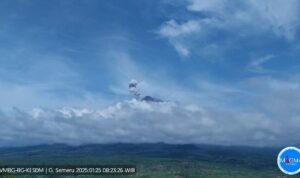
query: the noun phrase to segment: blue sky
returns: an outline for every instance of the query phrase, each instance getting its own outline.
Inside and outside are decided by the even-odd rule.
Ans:
[[[262,117],[270,123],[273,130],[259,130],[257,145],[263,145],[281,134],[275,131],[286,118],[291,124],[286,126],[293,134],[297,130],[295,126],[299,123],[300,99],[298,94],[300,90],[299,83],[300,79],[299,42],[300,3],[295,0],[238,0],[234,1],[224,0],[166,0],[158,1],[136,0],[120,1],[72,0],[68,1],[56,0],[50,1],[28,0],[2,0],[0,4],[0,108],[5,112],[15,108],[27,111],[36,108],[56,109],[67,106],[80,108],[97,109],[110,106],[130,99],[127,89],[128,82],[132,79],[140,80],[139,86],[143,95],[150,95],[186,106],[192,104],[213,111],[211,118],[229,114],[237,118],[247,117],[239,114],[253,113],[257,116],[248,116],[240,125],[248,128],[248,121],[260,124],[261,118],[254,121],[253,117]],[[218,141],[223,144],[238,144],[238,142],[223,138]],[[250,139],[243,144],[256,144],[255,140]],[[275,143],[280,144],[284,143],[283,138]],[[155,141],[169,140],[163,137]],[[206,142],[200,139],[192,142]],[[250,130],[249,134],[257,132]],[[292,139],[286,142],[295,142]]]

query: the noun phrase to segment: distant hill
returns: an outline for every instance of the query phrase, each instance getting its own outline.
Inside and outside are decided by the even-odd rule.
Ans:
[[[126,156],[138,156],[156,158],[182,159],[191,160],[208,161],[232,164],[240,164],[252,167],[270,166],[268,167],[274,166],[274,161],[280,149],[274,148],[242,147],[232,146],[223,146],[201,145],[186,144],[178,145],[174,145],[161,143],[151,144],[133,144],[117,143],[115,144],[93,144],[77,146],[71,146],[63,144],[43,145],[25,147],[7,148],[0,148],[0,157],[6,159],[14,158],[43,157],[55,157],[59,156],[63,157],[82,156],[92,155],[96,157],[98,156],[108,158],[113,155],[114,157],[120,155],[121,157]]]

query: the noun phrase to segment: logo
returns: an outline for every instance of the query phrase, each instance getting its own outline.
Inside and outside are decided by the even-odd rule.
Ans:
[[[277,158],[277,163],[280,170],[284,173],[290,175],[294,175],[300,172],[300,149],[299,149],[295,147],[287,147],[280,151]]]

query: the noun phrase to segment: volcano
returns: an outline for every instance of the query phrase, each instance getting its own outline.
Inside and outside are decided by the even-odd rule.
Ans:
[[[162,102],[164,101],[156,98],[154,98],[150,96],[146,96],[142,98],[141,101],[150,102]]]

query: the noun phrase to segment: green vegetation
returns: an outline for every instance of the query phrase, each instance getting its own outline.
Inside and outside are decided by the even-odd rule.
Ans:
[[[32,147],[16,148],[11,149],[5,148],[0,149],[0,157],[2,165],[87,165],[109,165],[114,164],[118,165],[123,164],[137,165],[137,174],[128,176],[101,176],[104,177],[131,177],[135,178],[139,177],[146,178],[230,178],[282,178],[287,177],[278,170],[276,163],[276,157],[279,149],[273,148],[226,147],[222,146],[194,145],[169,145],[160,143],[158,144],[119,144],[97,145],[89,145],[73,147],[59,144],[53,145],[44,145]],[[102,177],[100,176],[89,176],[88,175],[75,176],[79,178],[92,177]],[[35,177],[76,177],[74,176],[42,176]],[[23,177],[30,178],[33,176],[13,176],[16,177]],[[11,174],[5,177],[12,177]]]

